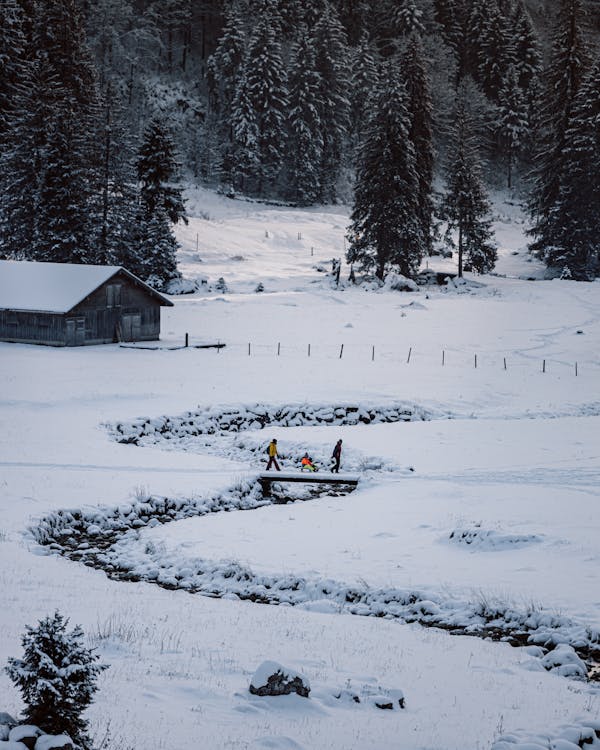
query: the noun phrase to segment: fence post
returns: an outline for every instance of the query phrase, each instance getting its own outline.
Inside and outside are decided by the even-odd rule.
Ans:
[[[308,347],[308,357],[312,356],[311,355],[311,345],[309,342]]]
[[[504,357],[503,360],[503,365],[505,371],[507,368],[506,357]]]
[[[474,367],[476,370],[477,366],[477,354],[475,354],[474,357]]]
[[[311,256],[315,255],[314,254],[314,247],[311,246]]]
[[[443,349],[442,354],[442,366],[446,365],[445,364],[445,352]]]
[[[339,358],[342,359],[343,353],[344,345],[342,342],[340,350]]]
[[[546,371],[546,361],[547,360],[543,359],[542,369],[542,373],[545,373]]]
[[[280,356],[280,342],[278,342],[277,349],[277,356]]]
[[[189,345],[189,335],[186,331],[185,336],[185,347],[187,348]]]
[[[578,364],[579,363],[575,362],[575,375],[577,378],[578,374]]]
[[[407,359],[407,365],[410,361],[412,349],[412,347],[409,347],[409,349]]]
[[[302,239],[302,235],[301,232],[298,232],[298,240],[301,240]]]
[[[374,361],[375,357],[375,347],[373,344],[372,349],[372,361]]]
[[[248,356],[252,355],[251,354],[251,344],[249,341],[248,346]]]

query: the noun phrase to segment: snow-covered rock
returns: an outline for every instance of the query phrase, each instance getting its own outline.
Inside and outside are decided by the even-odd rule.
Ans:
[[[10,730],[17,725],[17,721],[9,714],[5,712],[0,712],[0,741],[4,741],[8,740]]]
[[[38,737],[44,733],[36,725],[18,725],[10,730],[9,737],[9,741],[23,744],[31,750],[34,748]]]
[[[310,684],[306,677],[295,671],[287,668],[275,661],[264,661],[257,669],[252,678],[249,688],[250,693],[261,696],[276,696],[296,693],[302,697],[309,698]]]
[[[57,735],[51,735],[47,734],[39,736],[35,745],[35,750],[73,750],[73,742],[69,736],[65,734]]]
[[[387,290],[396,291],[418,291],[418,286],[415,281],[395,272],[389,272],[385,279],[383,288]]]
[[[556,672],[562,676],[569,677],[587,678],[587,670],[585,664],[577,654],[572,646],[566,643],[563,643],[558,645],[551,651],[542,658],[542,664],[547,670]]]

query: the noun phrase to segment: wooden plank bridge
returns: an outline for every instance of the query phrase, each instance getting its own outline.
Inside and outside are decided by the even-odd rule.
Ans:
[[[359,475],[355,474],[341,473],[309,472],[295,471],[297,472],[275,471],[266,471],[259,474],[258,479],[265,497],[271,496],[271,484],[274,482],[292,482],[335,485],[343,485],[355,488],[359,481]]]

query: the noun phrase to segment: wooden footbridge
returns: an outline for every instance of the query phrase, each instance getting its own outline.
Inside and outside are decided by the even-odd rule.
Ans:
[[[359,475],[344,473],[314,472],[265,471],[258,475],[258,480],[262,489],[263,494],[266,498],[271,495],[271,484],[274,482],[280,482],[285,483],[289,482],[306,483],[329,485],[340,485],[356,487],[359,481]]]

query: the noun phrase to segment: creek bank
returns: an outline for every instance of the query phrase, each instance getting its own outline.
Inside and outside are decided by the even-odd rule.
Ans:
[[[597,665],[600,660],[600,631],[541,609],[523,610],[461,600],[446,594],[416,589],[378,588],[365,585],[351,585],[329,579],[291,575],[260,574],[236,561],[219,561],[204,559],[183,560],[142,538],[140,529],[209,513],[248,510],[292,499],[287,494],[275,493],[275,497],[263,498],[259,483],[250,479],[209,497],[175,498],[149,496],[115,507],[100,507],[89,510],[56,510],[29,529],[36,541],[51,551],[88,566],[103,570],[111,578],[123,581],[143,581],[155,583],[167,589],[180,589],[213,597],[224,597],[275,605],[297,606],[306,609],[394,619],[443,629],[454,635],[471,635],[525,647],[539,668],[584,680],[600,681]],[[310,499],[329,493],[314,491],[303,498]]]

